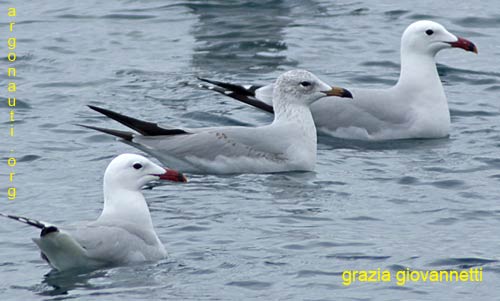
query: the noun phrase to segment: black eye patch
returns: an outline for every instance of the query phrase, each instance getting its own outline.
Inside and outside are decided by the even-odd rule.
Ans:
[[[428,31],[427,29],[425,33],[430,36],[431,35],[435,32],[431,29],[428,29]]]
[[[306,87],[311,86],[311,82],[305,81],[304,81],[300,83],[301,86]]]
[[[142,168],[143,167],[142,164],[138,163],[135,163],[133,166],[133,168],[137,170]]]

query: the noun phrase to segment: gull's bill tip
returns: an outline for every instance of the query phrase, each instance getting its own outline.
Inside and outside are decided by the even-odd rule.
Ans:
[[[159,176],[160,180],[164,180],[176,182],[187,182],[188,180],[186,176],[184,176],[184,174],[176,170],[166,168],[164,174],[160,174],[156,176]]]
[[[327,91],[323,91],[321,92],[327,95],[325,96],[335,96],[345,98],[353,98],[351,92],[348,90],[343,88],[337,87],[333,87],[329,90]]]
[[[464,50],[473,52],[477,54],[478,54],[478,51],[476,45],[470,41],[464,38],[458,37],[457,36],[457,41],[448,43],[453,47],[464,49]]]

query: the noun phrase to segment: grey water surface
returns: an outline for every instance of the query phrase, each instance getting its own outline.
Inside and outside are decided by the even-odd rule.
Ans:
[[[203,176],[189,175],[189,184],[171,183],[145,191],[157,232],[171,255],[168,260],[153,264],[105,269],[89,273],[51,273],[29,238],[38,236],[37,230],[9,220],[0,220],[0,300],[401,300],[500,300],[500,288],[500,45],[500,3],[496,1],[329,1],[325,0],[287,1],[214,0],[202,1],[62,1],[11,1],[0,2],[1,87],[7,83],[7,36],[17,36],[18,101],[14,139],[7,138],[8,110],[5,99],[0,102],[1,132],[1,211],[33,217],[60,225],[97,218],[102,206],[102,175],[112,156],[136,150],[109,137],[74,125],[79,123],[124,129],[87,108],[89,103],[171,126],[258,125],[270,122],[270,116],[222,96],[196,88],[196,76],[239,82],[268,83],[285,70],[303,68],[313,71],[326,82],[340,86],[385,87],[396,82],[399,71],[399,41],[404,28],[415,20],[428,19],[440,22],[452,32],[476,43],[479,55],[457,49],[442,51],[436,59],[452,113],[451,137],[444,139],[365,143],[320,137],[316,172],[261,175]],[[437,283],[355,283],[344,287],[341,275],[344,270],[435,270],[464,269],[483,267],[483,282]],[[6,200],[8,167],[5,163],[11,149],[18,160],[14,184],[18,194],[15,201]],[[14,32],[9,35],[6,8],[13,5],[18,10]]]

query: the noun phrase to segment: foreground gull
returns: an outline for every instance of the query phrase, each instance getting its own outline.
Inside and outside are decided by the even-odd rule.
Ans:
[[[421,138],[437,138],[449,136],[450,116],[447,100],[436,68],[435,57],[440,50],[451,48],[459,48],[477,53],[476,45],[467,40],[456,36],[450,33],[440,24],[430,21],[417,21],[409,26],[403,34],[401,41],[401,68],[400,77],[396,85],[386,89],[351,89],[353,96],[353,102],[343,102],[336,99],[323,99],[310,106],[318,130],[324,133],[341,138],[365,140],[379,140]],[[214,85],[199,85],[215,91],[270,112],[273,112],[272,104],[273,100],[272,93],[274,86],[241,86],[229,83],[200,79]]]
[[[269,125],[258,127],[244,127],[240,126],[187,129],[172,129],[162,128],[153,123],[145,122],[104,109],[93,106],[91,108],[109,117],[138,132],[138,134],[89,126],[86,127],[119,137],[128,143],[154,156],[164,163],[177,168],[194,173],[213,173],[217,174],[240,173],[264,173],[294,171],[311,171],[315,169],[317,141],[316,130],[309,107],[312,103],[325,96],[351,97],[350,92],[341,88],[333,88],[324,83],[311,73],[304,70],[293,70],[285,73],[277,79],[273,95],[275,111],[274,121]]]
[[[185,182],[186,178],[180,173],[174,170],[162,168],[140,155],[128,154],[122,154],[114,159],[107,168],[104,177],[104,206],[100,217],[95,221],[70,228],[63,229],[47,223],[23,217],[0,213],[1,216],[7,217],[41,229],[40,238],[33,239],[40,249],[42,257],[55,269],[60,271],[74,269],[92,269],[106,266],[123,265],[147,261],[155,261],[165,258],[167,253],[155,232],[147,204],[140,190],[142,186],[154,180],[165,180]]]

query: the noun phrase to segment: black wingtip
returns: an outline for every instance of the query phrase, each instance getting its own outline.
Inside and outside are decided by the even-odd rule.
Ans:
[[[48,226],[50,227],[44,227],[41,232],[40,235],[40,237],[43,237],[51,233],[55,232],[59,232],[59,229],[57,227],[53,226]]]
[[[132,129],[145,136],[154,136],[169,135],[190,134],[182,129],[167,129],[159,127],[156,123],[148,122],[137,119],[106,109],[91,105],[88,105],[89,108],[102,114]]]
[[[104,128],[86,125],[80,124],[75,124],[75,125],[86,128],[94,130],[111,135],[131,142],[134,136],[133,133],[124,131],[108,129]]]
[[[140,120],[132,118],[110,110],[95,106],[91,105],[88,105],[89,108],[102,114],[125,125],[130,127],[130,123],[134,121],[140,121]]]
[[[149,125],[150,123],[145,122],[125,115],[106,109],[99,107],[91,105],[88,105],[89,108],[102,114],[138,132],[143,135],[148,135],[148,134],[143,128],[146,123]]]
[[[269,113],[274,114],[274,110],[272,106],[264,102],[259,100],[255,96],[255,91],[263,86],[251,86],[248,89],[240,85],[211,80],[205,78],[197,77],[201,81],[209,83],[213,85],[213,87],[203,85],[199,85],[203,88],[215,91],[219,93],[260,109]]]
[[[51,225],[47,225],[42,222],[30,218],[2,213],[0,211],[0,216],[6,217],[31,226],[41,229],[41,232],[40,237],[42,237],[50,233],[57,232],[60,230],[56,227]]]
[[[100,111],[104,110],[105,110],[105,109],[95,106],[91,105],[87,105],[90,109],[103,113]]]
[[[225,89],[233,92],[240,95],[252,97],[255,97],[255,91],[259,88],[262,86],[253,86],[249,89],[246,88],[240,85],[224,82],[206,79],[207,78],[196,77],[200,80]]]
[[[41,222],[37,220],[31,219],[26,217],[13,215],[2,213],[0,211],[0,216],[1,216],[15,220],[20,222],[26,224],[33,226],[37,228],[42,229],[46,227],[46,225]]]
[[[197,79],[201,81],[209,83],[215,85],[220,86],[218,85],[223,83],[220,82],[211,80],[197,76],[196,77]]]

